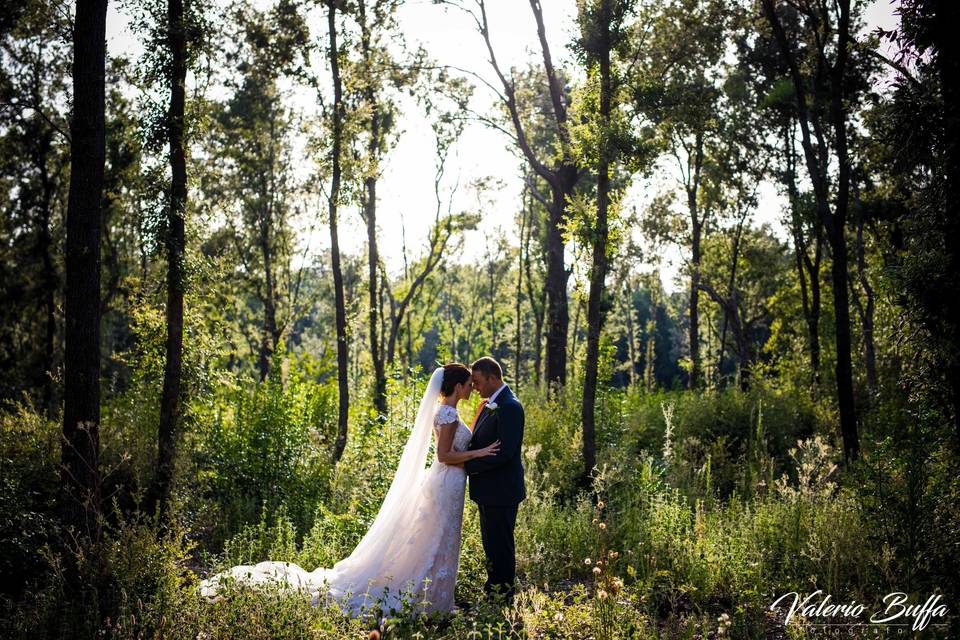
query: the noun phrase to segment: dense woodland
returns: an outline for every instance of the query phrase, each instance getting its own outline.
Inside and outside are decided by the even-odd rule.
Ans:
[[[865,29],[865,2],[850,0],[578,0],[574,3],[513,2],[531,26],[527,66],[506,68],[485,0],[433,0],[437,20],[468,19],[487,69],[453,68],[407,39],[397,19],[403,0],[126,0],[116,5],[143,46],[137,59],[107,55],[107,0],[22,0],[0,11],[0,595],[3,637],[231,638],[254,637],[620,638],[819,637],[768,608],[779,594],[821,589],[836,601],[881,604],[884,594],[903,590],[917,605],[940,593],[951,614],[925,630],[934,637],[956,636],[960,546],[960,138],[958,4],[949,0],[900,0],[894,31]],[[521,506],[517,532],[520,593],[505,609],[481,599],[482,558],[474,504],[467,505],[456,614],[435,618],[406,614],[353,621],[291,593],[239,589],[214,605],[197,596],[197,580],[227,565],[270,559],[327,567],[350,552],[376,513],[411,424],[425,379],[438,363],[496,356],[526,408],[525,463],[530,498]],[[426,242],[382,237],[381,223],[400,214],[377,191],[410,109],[429,120],[435,150],[433,207]],[[480,123],[517,155],[522,198],[512,204],[512,232],[486,241],[482,260],[456,258],[490,210],[495,179],[458,184],[449,169],[465,128]],[[549,33],[544,13],[577,11],[573,34]],[[367,229],[363,252],[340,250],[345,223]],[[678,283],[664,282],[664,255],[683,256]],[[305,239],[318,230],[328,239],[323,252],[309,251]]]

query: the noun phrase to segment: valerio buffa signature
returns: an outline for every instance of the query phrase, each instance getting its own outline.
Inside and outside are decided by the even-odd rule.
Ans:
[[[806,623],[813,625],[851,624],[855,625],[868,624],[906,626],[909,619],[913,619],[912,626],[913,630],[923,630],[933,618],[945,617],[948,612],[946,605],[940,602],[942,595],[931,595],[924,604],[909,604],[907,594],[900,592],[893,592],[884,597],[885,610],[872,613],[867,624],[859,620],[866,611],[865,605],[852,602],[832,605],[830,593],[819,599],[816,598],[824,593],[818,589],[802,600],[797,592],[786,593],[771,604],[770,609],[775,611],[782,601],[793,596],[793,601],[783,623],[787,626],[795,613],[807,618],[855,619],[855,622]]]

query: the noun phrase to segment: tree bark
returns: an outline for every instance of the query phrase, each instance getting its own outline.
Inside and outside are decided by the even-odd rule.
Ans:
[[[517,267],[517,285],[515,295],[515,342],[514,351],[515,357],[514,376],[514,387],[519,393],[521,374],[522,343],[521,316],[521,306],[523,294],[524,256],[524,250],[530,245],[525,239],[525,234],[529,234],[527,222],[530,215],[531,204],[525,196],[521,222]]]
[[[818,221],[814,222],[810,240],[806,238],[804,221],[800,209],[800,196],[796,180],[796,157],[794,139],[789,126],[784,126],[785,177],[791,212],[791,230],[793,239],[797,273],[801,291],[801,301],[808,333],[811,374],[814,393],[819,388],[821,377],[820,370],[821,350],[819,334],[819,325],[821,313],[821,292],[820,273],[823,251],[823,241],[822,226]],[[809,245],[811,241],[813,245],[814,256],[812,260],[809,255]]]
[[[54,398],[55,390],[53,371],[55,367],[56,347],[56,298],[58,286],[58,277],[53,258],[53,239],[51,231],[51,222],[55,188],[48,164],[52,145],[52,131],[46,131],[40,143],[37,158],[37,168],[41,179],[42,197],[37,244],[37,250],[41,258],[42,272],[42,295],[40,301],[44,315],[44,337],[42,367],[40,383],[43,407],[51,419],[55,414]]]
[[[107,0],[78,0],[73,33],[74,47],[73,68],[73,113],[71,123],[71,171],[67,215],[66,259],[64,396],[61,501],[64,523],[75,527],[80,534],[97,538],[99,533],[100,482],[99,475],[100,375],[100,228],[105,156],[105,29]]]
[[[185,86],[186,72],[186,45],[183,0],[168,0],[168,40],[171,57],[171,91],[167,126],[171,175],[171,184],[167,236],[167,257],[166,354],[158,436],[158,457],[155,490],[160,518],[164,520],[168,511],[175,459],[181,394],[184,304],[185,215],[188,197],[184,138]]]
[[[874,335],[875,293],[866,273],[866,259],[863,232],[864,223],[862,213],[862,208],[858,205],[856,209],[856,253],[857,277],[865,298],[865,302],[860,299],[860,295],[854,288],[851,281],[851,294],[860,319],[864,352],[864,361],[867,379],[867,386],[872,400],[876,395],[878,388],[878,377],[876,365],[876,355]]]
[[[611,0],[601,0],[598,25],[600,33],[597,49],[600,77],[600,102],[599,109],[600,127],[605,133],[601,135],[597,173],[597,214],[596,223],[592,230],[592,258],[588,299],[587,320],[587,345],[581,413],[583,426],[583,437],[584,479],[589,480],[596,464],[596,400],[598,377],[600,339],[605,317],[605,281],[608,265],[607,257],[611,151],[606,140],[606,133],[610,127],[612,103],[611,52],[611,36],[610,32],[612,16]]]
[[[261,179],[260,208],[258,238],[264,275],[264,290],[260,296],[264,309],[264,324],[262,332],[258,366],[260,371],[261,382],[266,380],[269,375],[274,353],[279,344],[281,332],[277,318],[276,282],[273,270],[274,257],[271,236],[273,221],[273,209],[275,158],[274,147],[271,143],[269,147],[269,170]],[[269,117],[270,138],[274,140],[275,128],[275,116],[271,113]],[[258,284],[257,291],[261,291]]]
[[[336,335],[337,340],[338,386],[339,397],[338,430],[333,456],[334,462],[338,462],[341,458],[347,443],[349,406],[348,351],[343,277],[341,267],[337,221],[341,175],[341,162],[343,106],[342,85],[339,67],[339,53],[337,43],[336,14],[336,0],[327,0],[328,9],[329,55],[334,92],[332,155],[332,171],[329,201],[329,222],[331,242],[331,259],[334,282]]]
[[[546,300],[546,289],[542,286],[539,292],[534,292],[529,244],[533,230],[528,230],[526,239],[524,268],[526,273],[526,290],[530,306],[534,316],[534,381],[536,385],[540,385],[542,372],[543,334],[543,328]]]
[[[845,240],[846,218],[849,198],[850,164],[847,152],[846,115],[844,103],[846,65],[849,45],[850,0],[839,0],[839,17],[836,61],[831,68],[831,86],[830,119],[834,129],[838,175],[837,196],[834,211],[830,210],[825,157],[827,153],[820,125],[814,116],[809,113],[806,94],[806,85],[783,26],[778,17],[773,0],[762,0],[763,8],[789,68],[797,101],[805,160],[814,190],[819,218],[826,231],[833,257],[831,270],[835,317],[836,363],[835,367],[841,435],[843,441],[845,462],[849,463],[859,457],[859,438],[856,411],[853,395],[847,262],[848,252]],[[818,138],[818,151],[813,148],[810,129],[812,125]],[[826,66],[824,50],[818,52],[822,66]]]
[[[368,288],[369,298],[368,325],[370,354],[374,370],[373,383],[374,406],[381,416],[387,416],[387,387],[384,358],[378,333],[379,316],[377,279],[379,258],[377,232],[377,193],[381,140],[381,127],[378,97],[374,84],[372,63],[370,27],[367,21],[366,8],[366,0],[359,0],[357,7],[361,30],[361,45],[363,58],[370,76],[364,89],[365,99],[371,112],[368,124],[370,137],[367,144],[368,161],[372,163],[372,168],[364,180],[365,198],[363,205],[364,216],[367,229],[368,251]]]
[[[694,154],[694,170],[686,189],[691,226],[691,281],[689,293],[689,320],[688,335],[691,365],[688,381],[688,389],[697,389],[701,383],[701,370],[699,320],[699,286],[701,278],[702,242],[703,221],[700,216],[698,199],[703,158],[703,133],[697,132]]]
[[[570,141],[567,120],[567,110],[563,97],[561,84],[552,60],[552,55],[546,37],[542,6],[539,0],[529,0],[536,23],[545,73],[551,98],[553,116],[558,128],[562,157],[554,167],[549,168],[540,160],[530,144],[522,123],[516,99],[514,83],[501,72],[491,41],[484,0],[478,0],[479,17],[475,17],[480,32],[484,39],[491,64],[503,87],[504,93],[500,96],[510,116],[516,135],[516,143],[535,173],[544,179],[550,187],[552,199],[546,204],[549,220],[546,231],[546,257],[547,271],[544,285],[547,297],[546,323],[545,376],[548,384],[565,385],[567,375],[567,345],[569,326],[567,286],[570,272],[565,265],[563,231],[566,224],[568,200],[572,194],[579,175],[576,163],[569,153]]]

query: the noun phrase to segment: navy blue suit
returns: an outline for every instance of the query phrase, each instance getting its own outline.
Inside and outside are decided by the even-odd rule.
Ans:
[[[488,578],[484,588],[488,591],[497,590],[512,595],[514,590],[515,572],[515,549],[514,532],[518,505],[526,497],[521,452],[524,424],[524,412],[521,404],[509,387],[504,387],[495,398],[496,409],[484,408],[477,421],[468,449],[477,450],[499,440],[501,444],[497,454],[469,460],[464,465],[469,481],[469,496],[479,506],[482,541],[487,561]]]

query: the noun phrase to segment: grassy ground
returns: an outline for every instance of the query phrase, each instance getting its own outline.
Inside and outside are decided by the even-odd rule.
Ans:
[[[15,578],[4,593],[3,635],[14,637],[216,638],[822,638],[827,633],[796,616],[785,626],[785,609],[770,611],[770,604],[783,593],[822,590],[836,602],[856,601],[876,608],[889,591],[904,590],[922,601],[932,584],[891,541],[912,525],[868,506],[869,474],[842,471],[829,438],[832,416],[807,399],[766,389],[708,394],[605,392],[600,407],[600,463],[591,492],[578,489],[578,402],[575,388],[549,401],[535,390],[522,391],[527,414],[524,454],[529,498],[520,507],[517,529],[519,591],[512,605],[482,600],[483,562],[475,505],[467,504],[455,614],[430,617],[414,614],[418,597],[411,596],[407,610],[358,620],[343,618],[333,606],[313,607],[301,593],[234,587],[213,605],[196,594],[197,580],[228,565],[268,559],[294,561],[305,567],[329,566],[350,552],[375,514],[403,442],[421,387],[415,382],[393,384],[390,418],[379,422],[361,405],[355,409],[351,441],[343,461],[334,468],[328,463],[330,391],[294,374],[256,388],[234,388],[193,409],[193,427],[185,440],[179,475],[177,529],[163,531],[137,508],[138,488],[149,474],[150,451],[135,403],[119,398],[106,410],[104,433],[107,495],[112,496],[101,541],[64,541],[55,532],[57,426],[25,408],[3,415],[3,572]],[[843,637],[879,637],[877,627],[845,628]],[[927,627],[924,636],[949,637],[946,628]]]

